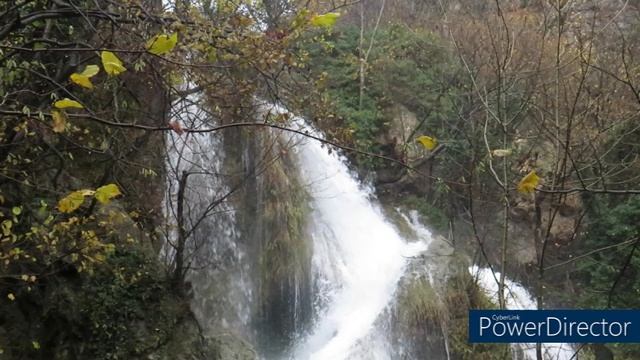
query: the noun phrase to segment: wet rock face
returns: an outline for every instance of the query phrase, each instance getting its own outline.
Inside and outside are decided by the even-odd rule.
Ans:
[[[459,259],[446,239],[440,236],[435,236],[425,253],[419,258],[412,262],[406,276],[401,281],[398,300],[395,307],[394,335],[399,348],[404,349],[407,358],[416,359],[450,359],[452,351],[455,356],[455,349],[451,349],[456,342],[452,335],[456,320],[459,316],[458,311],[459,301],[450,301],[454,295],[466,298],[453,289],[452,285],[460,268],[465,268],[460,264],[464,261]]]
[[[264,222],[260,232],[256,232],[256,240],[261,245],[260,262],[260,301],[259,316],[260,322],[268,328],[265,334],[272,334],[276,338],[269,341],[274,350],[278,352],[287,348],[296,334],[301,332],[309,321],[311,313],[311,278],[310,274],[311,262],[311,243],[306,231],[306,218],[308,211],[308,201],[306,194],[299,181],[294,161],[285,151],[286,143],[278,143],[279,161],[270,166],[263,175],[262,188],[262,203],[259,210]]]
[[[440,316],[445,308],[428,278],[420,276],[413,278],[405,278],[402,282],[399,299],[394,310],[393,333],[397,348],[403,349],[407,358],[415,358],[446,359],[445,342]]]
[[[194,203],[204,198],[206,207],[212,197],[217,198],[229,192],[233,192],[223,206],[217,207],[208,219],[202,222],[196,235],[199,242],[197,262],[190,276],[193,287],[192,308],[206,336],[218,336],[222,331],[247,340],[262,354],[280,355],[291,343],[295,334],[302,333],[309,322],[312,313],[311,278],[311,243],[306,230],[306,219],[309,204],[305,190],[298,178],[299,172],[290,143],[278,134],[254,129],[234,129],[225,132],[219,140],[207,142],[200,152],[209,156],[203,162],[219,160],[221,165],[210,171],[215,174],[205,179],[210,182],[200,187],[204,196],[194,192]],[[244,357],[225,357],[231,359]]]
[[[423,124],[415,113],[402,104],[397,103],[390,106],[385,110],[386,124],[385,130],[377,137],[376,141],[379,145],[382,154],[407,164],[418,172],[410,171],[398,164],[387,162],[375,169],[375,183],[379,194],[411,194],[419,196],[427,195],[433,192],[434,183],[431,177],[438,154],[442,148],[438,148],[433,151],[426,150],[414,140],[419,135],[418,128]]]
[[[237,336],[230,334],[221,333],[216,336],[207,336],[203,335],[195,318],[187,318],[177,327],[173,337],[165,344],[147,355],[144,359],[153,360],[229,360],[233,359],[240,360],[253,360],[257,359],[256,353],[249,344]]]
[[[417,115],[401,104],[397,104],[390,107],[386,112],[386,116],[389,120],[387,130],[382,133],[377,139],[377,143],[381,144],[381,151],[387,155],[402,161],[407,161],[420,157],[419,149],[411,144],[410,138],[418,125]],[[385,166],[376,169],[376,179],[378,183],[385,184],[395,183],[401,180],[403,176],[403,169],[391,164],[385,164]]]
[[[583,205],[578,195],[572,194],[557,200],[543,194],[537,194],[535,199],[527,197],[518,198],[509,211],[511,221],[509,230],[510,241],[515,245],[511,247],[513,261],[516,266],[531,264],[537,263],[536,253],[540,250],[536,248],[535,237],[536,227],[540,228],[540,237],[548,237],[547,241],[554,251],[550,252],[550,256],[562,256],[563,252],[578,239],[577,235],[582,227]]]
[[[273,133],[237,132],[226,139],[228,162],[231,167],[247,176],[258,174],[250,178],[236,180],[246,182],[235,201],[242,212],[238,213],[238,228],[242,235],[239,240],[246,249],[253,284],[254,302],[250,321],[255,327],[257,334],[263,334],[262,338],[256,338],[255,342],[263,354],[280,354],[291,345],[295,334],[302,332],[309,323],[312,314],[311,273],[311,243],[306,230],[306,217],[308,213],[308,197],[300,181],[296,161],[288,149],[292,146],[284,139]]]
[[[379,139],[381,143],[392,145],[394,155],[395,154],[401,159],[415,159],[421,155],[418,146],[410,146],[412,137],[419,123],[416,114],[401,104],[396,104],[387,111],[389,120],[388,125],[388,129]]]

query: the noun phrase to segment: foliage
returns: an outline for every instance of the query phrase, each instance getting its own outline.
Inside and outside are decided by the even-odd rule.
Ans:
[[[435,230],[443,233],[449,230],[449,220],[445,213],[438,207],[431,204],[424,199],[413,195],[412,195],[402,197],[401,204],[407,208],[417,210],[425,219],[425,223]]]
[[[127,70],[123,65],[122,61],[111,51],[101,51],[101,60],[106,73],[111,76],[116,76]]]
[[[89,89],[93,89],[93,85],[91,82],[90,78],[98,74],[100,68],[96,65],[87,65],[84,70],[80,73],[74,73],[70,75],[70,80],[76,84],[82,87]]]
[[[583,308],[614,308],[631,309],[640,307],[640,249],[635,248],[640,238],[640,230],[637,225],[640,221],[640,196],[631,196],[621,202],[619,198],[597,198],[587,199],[589,208],[587,230],[584,236],[583,252],[604,248],[627,242],[627,244],[599,251],[577,263],[577,272],[575,276],[576,287],[580,290],[579,295],[576,299],[576,305]],[[637,346],[626,344],[613,344],[609,347],[614,353],[616,358],[633,359],[640,357],[640,351]],[[628,259],[629,265],[622,271]]]
[[[147,48],[150,53],[157,55],[162,55],[168,53],[173,50],[176,45],[178,41],[178,33],[176,32],[170,35],[163,34],[159,34],[155,36],[147,42]]]
[[[303,68],[307,58],[294,46],[305,32],[324,33],[330,31],[340,14],[330,12],[300,11],[289,5],[276,15],[267,3],[248,1],[203,2],[146,0],[51,1],[39,0],[0,4],[0,173],[0,192],[3,232],[11,241],[0,244],[0,256],[11,262],[0,270],[0,300],[12,305],[10,313],[0,312],[0,333],[4,334],[6,320],[41,314],[23,323],[34,327],[48,327],[51,335],[19,328],[8,339],[21,338],[15,348],[2,343],[2,348],[19,358],[113,358],[152,357],[150,352],[171,334],[170,328],[187,303],[184,276],[193,264],[191,240],[200,221],[184,221],[195,229],[181,229],[185,252],[175,252],[174,263],[157,264],[157,253],[148,250],[149,242],[160,248],[156,235],[163,231],[162,200],[169,170],[165,171],[164,135],[168,130],[185,137],[196,128],[212,128],[215,121],[230,123],[253,117],[255,98],[280,97],[270,89],[280,89],[283,78]],[[290,269],[307,274],[310,266],[295,256],[280,264],[275,257],[263,261],[276,272],[264,273],[265,281],[284,278]],[[307,246],[296,238],[270,242],[267,254],[308,253]],[[280,208],[274,213],[286,216],[294,238],[303,226],[303,215],[298,207]],[[208,110],[183,122],[173,118],[186,102]],[[162,275],[178,268],[177,259],[181,260],[179,283],[166,286]],[[56,299],[37,301],[34,286],[56,292]],[[180,311],[163,311],[163,303],[176,304]],[[21,208],[20,214],[7,213],[6,209]],[[67,325],[60,330],[45,321]],[[288,252],[290,243],[299,247]],[[178,292],[183,298],[172,298]]]
[[[102,204],[108,204],[111,199],[122,194],[116,184],[109,184],[100,187],[95,190],[91,190],[85,189],[73,191],[58,202],[58,211],[65,213],[70,213],[78,209],[84,202],[85,197],[92,196]]]
[[[224,119],[239,119],[239,109],[275,80],[277,74],[301,67],[303,60],[290,46],[311,26],[310,20],[317,15],[308,11],[288,14],[293,19],[280,36],[262,30],[247,10],[256,4],[249,2],[216,4],[214,13],[202,13],[197,8],[163,7],[163,1],[93,1],[55,2],[37,0],[0,3],[0,24],[0,240],[0,331],[4,342],[8,324],[16,326],[0,349],[17,358],[129,358],[157,345],[172,333],[167,328],[176,322],[175,311],[159,317],[164,302],[185,305],[186,299],[172,299],[172,289],[164,286],[164,269],[148,246],[159,230],[163,192],[165,183],[163,132],[171,129],[183,135],[189,127],[210,126],[211,118],[200,118],[193,124],[168,123],[176,100],[189,97],[187,84],[200,87],[199,93],[217,101],[209,116]],[[337,17],[333,13],[314,18],[325,27]],[[140,341],[140,327],[149,328],[148,340]],[[40,299],[41,292],[56,293],[57,298]],[[71,347],[59,353],[54,344]],[[123,192],[122,200],[111,201]],[[80,318],[79,307],[87,318]]]
[[[579,262],[582,294],[580,298],[580,305],[589,307],[602,308],[609,306],[609,297],[611,293],[611,308],[636,308],[640,306],[640,280],[638,276],[640,269],[640,252],[638,248],[634,251],[635,244],[640,237],[640,230],[636,225],[640,220],[640,197],[632,196],[621,202],[617,199],[593,199],[590,207],[589,222],[584,241],[584,248],[594,250],[626,242],[629,244],[596,253]],[[629,265],[622,274],[622,267],[632,253]],[[621,273],[621,277],[614,287],[613,285]]]
[[[150,258],[147,251],[135,246],[126,246],[112,253],[103,261],[104,265],[91,274],[74,272],[72,268],[67,269],[61,276],[49,277],[20,292],[17,301],[3,305],[0,315],[5,320],[4,329],[12,334],[9,342],[0,341],[0,346],[8,358],[59,359],[80,358],[103,359],[127,359],[137,357],[160,347],[171,337],[173,329],[187,314],[188,309],[179,298],[173,297],[167,289],[167,284],[154,258]]]
[[[439,229],[447,229],[449,210],[494,221],[497,204],[504,210],[505,251],[513,214],[536,210],[536,236],[547,227],[549,240],[555,216],[540,216],[540,208],[560,208],[567,197],[560,193],[541,199],[539,178],[544,177],[546,190],[633,188],[638,177],[638,74],[637,21],[616,11],[591,10],[596,20],[620,31],[595,31],[585,26],[584,13],[570,6],[526,5],[489,12],[483,4],[463,12],[451,11],[446,24],[431,17],[433,25],[406,26],[396,18],[365,29],[349,25],[349,13],[340,15],[346,25],[337,24],[338,13],[294,9],[298,2],[278,2],[279,13],[270,2],[238,1],[176,1],[166,8],[163,1],[103,0],[54,1],[37,0],[0,3],[0,197],[0,331],[16,326],[8,340],[18,339],[14,348],[3,342],[0,349],[22,358],[54,357],[54,340],[40,326],[60,323],[62,341],[91,343],[86,349],[69,349],[86,358],[126,358],[144,351],[133,330],[139,322],[151,324],[145,304],[173,303],[153,253],[141,255],[128,246],[153,241],[159,224],[164,176],[163,131],[171,131],[186,137],[195,128],[212,127],[212,117],[227,125],[253,116],[255,99],[286,94],[290,103],[304,104],[308,98],[321,98],[318,117],[339,123],[328,134],[366,151],[388,155],[402,161],[415,160],[394,152],[383,139],[393,120],[390,109],[398,103],[417,115],[418,123],[405,141],[418,141],[427,150],[442,150],[428,174],[436,193],[426,201],[413,196],[406,199]],[[584,306],[607,306],[613,288],[612,307],[638,307],[637,255],[618,280],[621,262],[634,245],[630,243],[579,261]],[[595,249],[638,237],[639,198],[626,196],[625,200],[591,200],[584,246]],[[296,237],[304,223],[304,209],[278,206],[269,221],[288,220],[289,235],[267,243],[263,264],[266,281],[309,270],[295,255],[309,252]],[[213,101],[206,115],[184,124],[167,116],[181,110],[174,104],[195,103],[200,96]],[[377,170],[389,166],[369,157],[356,157],[362,168]],[[156,346],[176,317],[160,319],[159,336],[147,337]],[[301,95],[299,82],[309,81],[324,91]],[[521,207],[514,188],[537,202]],[[415,293],[432,296],[432,290],[419,282]],[[86,310],[86,318],[67,310],[79,304]],[[418,295],[409,299],[419,310],[427,306]],[[464,301],[460,309],[482,302]],[[108,203],[123,191],[123,200]],[[279,202],[278,194],[269,194],[270,201]],[[434,315],[427,311],[416,311],[417,316]],[[460,285],[460,293],[472,292]]]
[[[86,352],[90,358],[113,359],[128,359],[134,354],[141,354],[157,346],[171,336],[172,328],[188,310],[177,298],[173,298],[167,290],[168,285],[154,260],[138,250],[117,251],[109,260],[109,270],[103,270],[90,279],[80,293],[78,306],[85,315],[83,320],[86,324],[79,324],[81,328],[91,329],[85,340],[87,347]]]
[[[85,107],[77,101],[76,100],[72,100],[68,98],[63,98],[63,99],[56,101],[53,105],[55,108],[60,109],[73,108],[82,109]]]
[[[40,201],[40,206],[35,210],[23,211],[21,207],[15,207],[11,214],[0,213],[0,220],[2,220],[2,239],[0,245],[0,269],[5,278],[28,278],[31,283],[37,278],[56,271],[60,266],[73,266],[79,271],[92,271],[95,264],[100,263],[114,250],[114,245],[110,241],[113,231],[110,224],[103,222],[97,223],[95,215],[65,217],[50,208],[45,201]],[[29,289],[28,283],[19,287]]]
[[[423,131],[432,134],[432,138],[447,138],[445,134],[448,130],[441,125],[442,120],[453,116],[453,103],[458,87],[456,76],[456,64],[435,35],[429,32],[419,30],[415,31],[401,25],[383,25],[374,33],[370,30],[366,30],[365,39],[374,37],[375,45],[371,49],[366,69],[366,86],[360,106],[358,75],[360,67],[359,52],[359,29],[355,27],[345,27],[337,28],[318,45],[309,46],[310,68],[320,79],[320,83],[325,89],[335,114],[344,121],[344,126],[352,135],[352,142],[360,148],[374,153],[382,150],[378,139],[388,128],[390,120],[388,110],[393,104],[401,104],[417,114],[421,126],[415,130],[416,135]],[[366,166],[382,165],[381,163],[366,157],[359,157],[357,161]]]

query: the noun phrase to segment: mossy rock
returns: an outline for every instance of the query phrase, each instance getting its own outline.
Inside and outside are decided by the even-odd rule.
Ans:
[[[261,336],[252,340],[263,354],[281,354],[294,340],[295,334],[303,332],[309,323],[312,311],[311,264],[312,244],[307,232],[307,218],[310,210],[308,196],[299,175],[297,156],[290,150],[291,144],[286,137],[279,133],[252,129],[239,129],[224,133],[225,160],[224,167],[226,173],[240,174],[228,180],[231,187],[242,185],[236,196],[232,199],[234,207],[244,209],[236,214],[239,237],[237,242],[251,262],[245,270],[249,273],[252,289],[251,305],[248,316],[253,320],[252,325]],[[220,284],[229,280],[224,270],[214,276],[222,280],[213,285],[223,295],[226,288],[237,285],[232,283]]]
[[[452,255],[448,277],[434,284],[427,275],[412,275],[404,279],[399,291],[397,304],[395,310],[395,332],[396,341],[406,345],[410,349],[412,358],[476,360],[493,360],[504,359],[505,352],[509,358],[512,348],[498,344],[468,344],[468,309],[487,309],[496,307],[485,294],[468,272],[465,260]]]
[[[195,319],[191,318],[178,326],[169,342],[144,358],[150,360],[253,360],[257,359],[257,355],[250,345],[237,336],[230,334],[226,334],[213,337],[203,337]]]
[[[312,245],[307,232],[307,217],[309,213],[308,196],[300,180],[295,160],[290,154],[283,154],[264,171],[262,180],[263,192],[261,210],[262,231],[259,235],[261,242],[261,250],[259,256],[259,304],[258,315],[260,323],[268,337],[262,340],[264,350],[270,353],[278,354],[290,345],[296,333],[299,333],[308,321],[311,313],[311,267]],[[286,149],[287,144],[279,138],[279,145],[282,149]]]

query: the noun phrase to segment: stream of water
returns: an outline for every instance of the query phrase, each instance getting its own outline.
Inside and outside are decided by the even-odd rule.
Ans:
[[[506,307],[510,310],[532,310],[537,308],[536,302],[531,294],[521,285],[506,278],[505,285],[507,290],[505,298],[506,302]],[[469,270],[472,274],[477,276],[479,285],[487,292],[490,297],[498,299],[498,285],[490,269],[484,268],[480,268],[473,266]],[[575,351],[571,345],[559,343],[561,344],[542,344],[542,350],[544,359],[549,360],[569,360],[573,358]],[[532,360],[536,359],[536,344],[518,344],[513,346],[515,350],[521,350],[525,360]],[[501,275],[497,271],[495,275],[498,279]]]
[[[349,168],[346,159],[336,152],[329,152],[320,142],[297,135],[288,134],[296,144],[291,150],[295,152],[300,174],[310,199],[308,238],[312,246],[312,292],[314,312],[310,329],[295,336],[296,340],[289,351],[272,360],[399,360],[398,349],[394,349],[388,333],[389,309],[394,303],[400,281],[408,270],[411,259],[426,251],[432,240],[431,233],[414,218],[404,218],[417,236],[409,239],[386,217],[371,188],[359,181]],[[231,331],[250,337],[260,336],[251,328],[252,286],[248,274],[252,265],[242,249],[235,245],[239,235],[234,229],[234,217],[232,211],[223,211],[223,215],[203,222],[203,228],[193,235],[208,257],[229,263],[227,299],[212,298],[210,286],[214,278],[219,279],[220,269],[199,271],[201,275],[194,275],[194,310],[198,318],[211,328],[227,327]],[[178,136],[170,133],[169,138],[170,166],[176,177],[184,170],[196,168],[209,173],[221,173],[222,146],[218,135],[212,134]],[[187,212],[197,215],[210,201],[225,191],[225,185],[219,181],[207,183],[206,177],[196,177],[186,197],[190,200]],[[530,296],[524,288],[513,282],[507,282],[511,293],[509,307],[513,309],[531,309],[535,307]],[[565,346],[545,346],[546,359],[569,360],[572,354],[570,347]],[[474,268],[469,270],[479,274],[479,284],[489,292],[495,292],[495,282],[488,271]],[[199,110],[196,106],[190,105],[176,118],[191,128],[195,125],[189,119]],[[290,125],[318,137],[323,136],[300,118],[293,118]],[[535,348],[522,347],[518,353],[526,359],[535,359]],[[221,234],[216,241],[205,244],[211,233]],[[284,113],[285,109],[274,105],[266,111]],[[175,208],[175,199],[168,199],[167,212]],[[223,305],[233,309],[232,313],[217,309]],[[175,189],[176,181],[170,181],[169,186]]]
[[[311,333],[296,346],[293,358],[298,359],[328,360],[357,359],[357,343],[374,329],[374,323],[392,299],[409,258],[425,250],[428,239],[409,243],[385,217],[370,188],[360,183],[347,167],[346,160],[335,152],[331,154],[316,141],[301,139],[302,143],[296,147],[299,158],[300,168],[312,199],[311,225],[310,234],[313,244],[313,279],[317,293],[318,317]],[[367,359],[384,359],[390,356],[383,346],[377,351],[368,355]]]

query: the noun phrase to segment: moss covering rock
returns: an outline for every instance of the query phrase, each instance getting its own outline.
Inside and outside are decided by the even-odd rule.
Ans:
[[[468,344],[468,310],[494,308],[495,306],[468,272],[467,260],[452,253],[447,255],[446,270],[428,269],[424,259],[416,260],[411,271],[401,282],[397,303],[394,307],[394,340],[410,351],[409,358],[449,359],[472,360],[493,360],[503,359],[512,350],[502,345],[488,344]],[[429,260],[430,265],[443,262]],[[438,273],[448,275],[440,279]]]

